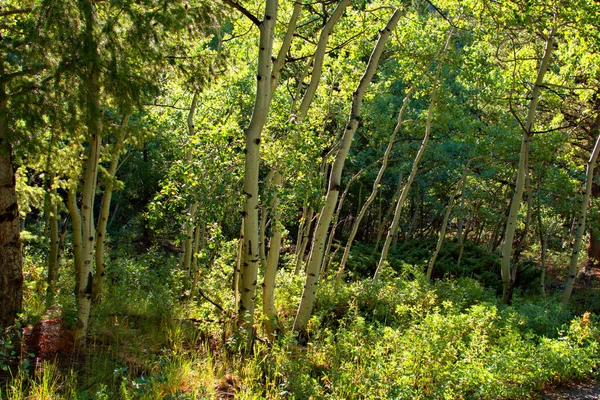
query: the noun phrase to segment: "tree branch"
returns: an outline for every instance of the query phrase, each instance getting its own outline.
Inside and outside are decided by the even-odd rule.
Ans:
[[[256,16],[255,16],[244,7],[235,0],[222,0],[225,4],[239,11],[245,16],[251,20],[255,25],[259,27],[260,26],[260,22]]]
[[[24,14],[28,13],[32,11],[32,8],[23,8],[25,9],[21,9],[6,11],[0,11],[0,17],[3,17],[18,14]]]

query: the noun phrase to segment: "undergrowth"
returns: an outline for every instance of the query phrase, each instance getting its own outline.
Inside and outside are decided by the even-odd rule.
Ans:
[[[199,399],[222,398],[251,399],[351,399],[505,399],[532,398],[545,387],[591,376],[598,367],[600,332],[598,316],[588,313],[577,315],[561,310],[557,299],[519,299],[514,306],[503,306],[498,303],[494,289],[466,276],[427,281],[421,267],[404,263],[396,270],[388,267],[377,281],[364,277],[340,283],[330,279],[322,282],[308,330],[308,343],[300,345],[291,329],[304,278],[293,274],[292,259],[278,273],[276,305],[280,329],[275,340],[262,339],[260,328],[251,355],[239,353],[241,339],[232,322],[233,298],[229,282],[232,277],[236,245],[226,244],[211,270],[202,270],[199,285],[202,294],[190,300],[186,295],[186,275],[177,269],[177,257],[153,251],[140,256],[122,254],[110,260],[103,303],[95,307],[86,352],[63,356],[29,368],[25,364],[1,385],[1,398],[13,399]],[[29,304],[35,305],[36,320],[41,318],[37,306],[42,300],[28,299]]]

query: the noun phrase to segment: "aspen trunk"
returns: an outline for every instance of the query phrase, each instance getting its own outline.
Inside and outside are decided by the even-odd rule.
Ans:
[[[4,80],[0,79],[0,328],[6,328],[13,325],[22,306],[22,286],[23,282],[19,216],[16,192],[15,170],[13,168],[12,148],[9,139],[8,125],[6,115],[8,106],[7,101],[6,84]],[[4,75],[4,57],[0,62],[0,76]]]
[[[270,246],[264,272],[263,291],[263,312],[265,316],[265,327],[267,335],[272,338],[275,330],[277,329],[277,323],[275,314],[274,295],[276,273],[279,261],[282,237],[282,228],[279,222],[281,218],[281,212],[279,208],[279,200],[275,192],[271,202],[271,208],[273,216],[272,232],[273,234],[270,242]],[[275,171],[273,179],[273,190],[277,192],[282,184],[282,175]]]
[[[257,92],[252,117],[245,135],[245,149],[244,184],[243,191],[246,198],[243,211],[244,223],[244,236],[240,283],[240,307],[237,324],[247,331],[249,346],[252,341],[258,266],[260,261],[259,248],[259,218],[258,218],[260,147],[261,134],[267,118],[271,96],[271,61],[275,21],[277,16],[278,0],[267,0],[265,6],[265,14],[260,26],[260,39],[258,57],[257,80]]]
[[[303,208],[307,209],[307,216],[302,218],[304,219],[302,225],[303,226],[301,243],[297,248],[296,264],[294,274],[299,275],[304,265],[304,258],[306,249],[308,245],[311,230],[314,216],[314,209],[311,207],[305,207]]]
[[[399,199],[396,205],[393,221],[392,222],[382,249],[381,256],[376,270],[372,280],[376,280],[383,267],[386,263],[390,246],[396,236],[399,224],[403,204],[407,196],[418,170],[419,163],[425,151],[428,141],[430,133],[433,111],[436,101],[437,89],[441,72],[443,65],[443,58],[450,43],[453,33],[451,30],[442,51],[442,58],[438,66],[434,80],[432,89],[431,98],[426,121],[425,134],[412,166],[411,172],[404,186]]]
[[[334,240],[336,231],[341,221],[339,221],[339,216],[343,207],[344,201],[347,194],[349,190],[353,183],[357,180],[367,171],[369,167],[366,167],[355,174],[348,182],[345,188],[340,197],[334,214],[332,217],[332,225],[331,230],[328,237],[327,244],[325,250],[323,259],[327,270],[333,259],[339,248],[339,247],[335,250],[333,255],[329,259],[329,255]],[[338,275],[336,279],[340,278]]]
[[[108,218],[109,218],[112,195],[116,187],[116,174],[121,152],[123,152],[125,132],[128,122],[128,116],[125,116],[117,134],[117,140],[105,184],[104,194],[102,198],[101,206],[96,234],[95,262],[96,270],[93,285],[93,302],[98,303],[101,299],[103,288],[105,263],[104,258],[105,246]]]
[[[75,294],[77,295],[80,290],[81,272],[83,268],[82,243],[83,239],[81,226],[81,214],[77,205],[77,195],[76,186],[73,185],[69,188],[67,204],[71,218],[72,232],[72,248],[74,261],[75,277]]]
[[[388,39],[399,20],[402,13],[401,9],[396,9],[387,25],[381,33],[369,60],[366,70],[353,96],[351,111],[333,166],[330,173],[329,184],[324,206],[321,211],[317,224],[307,267],[306,280],[301,299],[294,323],[293,330],[304,335],[307,327],[308,321],[312,313],[316,292],[327,236],[335,206],[338,199],[343,168],[351,145],[354,134],[358,127],[360,116],[360,111],[363,97],[375,73],[379,60]]]
[[[577,219],[577,229],[569,266],[568,276],[563,293],[562,302],[562,309],[566,308],[570,299],[578,270],[578,260],[586,225],[586,217],[591,195],[594,175],[594,170],[597,159],[600,152],[600,134],[597,139],[592,153],[586,167],[586,184],[580,210]]]
[[[348,259],[352,244],[358,230],[360,224],[367,210],[375,199],[382,179],[388,165],[389,156],[395,142],[395,139],[403,123],[403,115],[411,97],[413,89],[410,89],[406,95],[398,115],[397,123],[389,139],[388,144],[382,159],[382,164],[376,177],[373,183],[371,193],[362,206],[354,222],[339,266],[338,274],[338,279],[340,278],[345,268]]]
[[[453,206],[454,200],[458,193],[463,190],[468,170],[469,163],[466,164],[463,174],[456,189],[452,194],[449,200],[446,211],[440,231],[436,247],[432,255],[428,264],[428,268],[426,274],[428,280],[431,280],[432,275],[436,260],[442,247],[444,241],[448,223],[451,213]]]
[[[203,223],[202,228],[200,226],[196,226],[193,250],[193,256],[191,264],[191,269],[193,273],[191,285],[190,290],[190,295],[189,299],[193,301],[200,274],[200,270],[198,266],[198,255],[200,251],[204,246],[205,227]],[[217,248],[216,244],[214,248],[215,249]]]
[[[504,243],[502,252],[501,273],[503,284],[503,296],[502,300],[504,304],[509,304],[511,300],[511,288],[514,284],[510,263],[512,255],[514,237],[524,188],[526,169],[527,168],[531,135],[540,96],[540,88],[543,84],[544,76],[548,68],[552,54],[554,43],[555,28],[552,28],[548,36],[544,52],[539,68],[535,84],[532,91],[527,118],[524,127],[515,191],[512,199],[504,236]]]
[[[75,340],[78,346],[85,346],[85,338],[87,331],[91,308],[94,273],[95,226],[93,213],[99,155],[101,139],[99,129],[99,119],[95,122],[90,122],[98,128],[97,134],[92,134],[88,156],[85,166],[84,183],[83,187],[81,211],[81,224],[82,242],[81,249],[82,259],[81,270],[79,276],[79,290],[77,294],[78,312],[77,311],[78,323],[75,335]]]
[[[182,230],[185,236],[183,257],[181,267],[183,271],[190,271],[190,267],[193,251],[193,242],[195,222],[195,215],[197,211],[197,204],[195,201],[188,205],[187,210],[186,219],[183,225]],[[187,117],[188,137],[192,138],[195,133],[194,116],[197,108],[198,92],[196,91],[193,96],[189,112]],[[185,159],[188,164],[192,162],[192,152],[189,148],[185,153]]]
[[[401,173],[398,182],[398,187],[394,194],[387,210],[383,218],[379,222],[377,229],[377,235],[375,244],[373,250],[373,256],[377,253],[385,227],[387,221],[389,220],[392,213],[395,208],[394,206],[400,197],[402,190],[403,186],[402,181],[403,183],[403,177]]]

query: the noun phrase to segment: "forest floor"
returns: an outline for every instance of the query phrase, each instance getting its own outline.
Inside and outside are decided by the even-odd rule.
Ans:
[[[582,382],[577,382],[557,388],[550,388],[542,393],[539,398],[543,400],[600,400],[600,376],[596,376],[595,380],[591,380]],[[584,291],[600,291],[600,268],[594,268],[582,279],[578,279],[575,288]]]
[[[581,382],[568,387],[565,387],[551,390],[541,394],[540,399],[545,400],[596,400],[600,399],[600,377],[597,377],[596,380]]]

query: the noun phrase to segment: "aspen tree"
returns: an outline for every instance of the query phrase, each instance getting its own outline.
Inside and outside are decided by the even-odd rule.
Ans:
[[[105,178],[104,189],[104,193],[102,198],[96,233],[95,260],[95,276],[93,284],[93,302],[96,303],[100,301],[103,288],[105,263],[104,258],[108,219],[109,215],[113,192],[117,189],[117,183],[116,176],[120,155],[123,150],[126,130],[128,125],[129,115],[126,115],[122,120],[121,125],[118,129],[117,138],[114,149],[113,157]]]
[[[385,28],[381,31],[380,36],[371,54],[367,67],[353,96],[351,111],[342,139],[331,170],[326,198],[317,223],[307,266],[305,285],[294,323],[293,330],[302,334],[305,333],[312,312],[325,249],[325,243],[333,214],[339,195],[342,171],[351,146],[353,137],[359,125],[362,100],[367,89],[375,73],[387,41],[402,15],[402,9],[396,9]]]
[[[413,182],[419,167],[419,163],[426,149],[430,134],[433,111],[437,98],[437,88],[439,83],[439,79],[443,65],[444,57],[452,39],[453,33],[452,28],[449,33],[442,52],[442,57],[437,69],[433,84],[430,103],[427,115],[425,130],[425,134],[412,166],[410,174],[403,188],[395,209],[394,216],[384,243],[379,261],[373,279],[376,280],[387,260],[388,253],[391,243],[395,239],[399,224],[400,216],[403,205]]]
[[[102,113],[100,105],[100,68],[98,60],[98,45],[95,33],[97,23],[95,5],[89,0],[79,0],[78,5],[85,21],[83,48],[87,61],[83,77],[85,92],[87,138],[89,145],[83,169],[83,183],[81,209],[77,208],[75,188],[71,187],[69,203],[73,217],[73,236],[81,237],[80,251],[81,255],[80,260],[75,258],[77,273],[76,295],[78,308],[77,313],[78,322],[75,334],[75,342],[77,346],[84,346],[85,342],[91,309],[94,274],[94,254],[95,244],[94,203],[102,137]],[[80,223],[76,224],[77,217],[80,216]],[[76,242],[74,238],[74,247]]]
[[[503,292],[502,303],[507,304],[511,302],[510,296],[512,288],[514,284],[514,278],[510,263],[511,261],[514,237],[525,184],[525,176],[527,169],[531,136],[539,100],[541,87],[552,56],[556,27],[553,27],[548,35],[543,56],[540,62],[536,80],[531,93],[531,97],[528,110],[527,118],[523,127],[523,136],[521,146],[515,189],[510,205],[509,214],[505,226],[504,243],[502,249],[501,272],[503,284]]]
[[[397,123],[389,139],[386,149],[382,158],[382,163],[378,173],[373,183],[371,193],[364,203],[355,219],[342,257],[337,275],[337,279],[340,279],[347,262],[352,244],[361,222],[367,210],[375,199],[382,179],[388,165],[389,156],[393,147],[397,135],[401,127],[404,123],[404,113],[412,95],[413,89],[409,89],[409,90],[405,97],[402,105],[398,114],[398,118]]]
[[[577,227],[575,239],[571,255],[567,279],[563,293],[561,305],[563,309],[567,307],[572,293],[578,270],[578,261],[586,225],[586,217],[591,195],[593,183],[595,166],[600,152],[600,134],[596,140],[592,153],[586,165],[586,184],[577,220]],[[600,115],[596,120],[600,123]]]
[[[265,312],[267,333],[271,336],[275,328],[274,301],[274,292],[275,276],[279,258],[282,239],[281,213],[278,209],[279,205],[278,194],[283,182],[283,178],[280,172],[275,169],[270,172],[266,182],[272,182],[272,198],[271,203],[272,217],[271,221],[273,235],[271,239],[268,259],[262,254],[260,260],[264,260],[265,270],[263,286],[263,312]],[[305,92],[297,112],[295,130],[300,129],[312,103],[321,80],[324,59],[329,38],[335,26],[350,3],[350,0],[341,0],[321,31],[313,59],[313,65],[310,83]],[[273,67],[272,94],[277,83],[276,78],[279,74],[290,46],[300,10],[298,2],[296,3],[283,43]],[[262,236],[260,240],[264,243],[264,228],[266,219],[263,215],[261,227]],[[264,244],[261,244],[261,249],[264,249]]]
[[[252,338],[258,266],[260,260],[259,251],[258,185],[260,158],[260,144],[262,131],[267,118],[271,96],[271,63],[274,29],[277,16],[278,6],[278,0],[267,0],[265,5],[264,18],[259,24],[260,33],[257,76],[257,91],[251,120],[245,134],[245,158],[243,191],[245,196],[243,215],[244,223],[244,234],[242,250],[242,261],[240,279],[240,308],[237,323],[247,331],[250,344]]]
[[[186,219],[183,225],[183,232],[185,236],[182,270],[189,272],[193,255],[193,239],[194,235],[195,219],[198,207],[197,201],[193,201],[187,208]],[[196,112],[198,100],[198,91],[195,91],[193,96],[191,105],[188,112],[187,121],[188,134],[191,139],[195,132],[195,128],[193,119]],[[192,150],[188,149],[185,153],[186,162],[191,163],[192,159]]]

